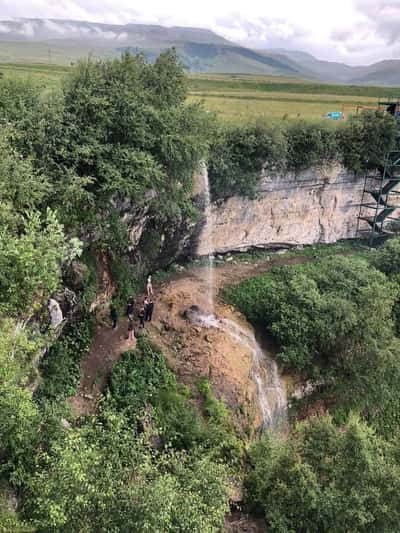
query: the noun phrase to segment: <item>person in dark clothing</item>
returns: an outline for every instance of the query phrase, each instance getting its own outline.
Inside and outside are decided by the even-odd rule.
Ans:
[[[147,321],[148,319],[148,312],[149,298],[146,296],[144,299],[143,303],[144,311],[144,321]]]
[[[127,318],[128,316],[128,320],[133,320],[134,316],[134,302],[132,298],[129,298],[127,305],[126,312]]]
[[[133,317],[132,319],[128,319],[128,340],[132,341],[135,339],[134,328],[134,324]]]
[[[117,329],[118,314],[116,309],[114,305],[111,305],[110,308],[110,318],[112,322],[112,325],[113,329]]]
[[[154,303],[152,298],[150,298],[147,305],[146,311],[146,315],[145,320],[151,322],[154,308]]]
[[[138,317],[139,315],[140,327],[143,328],[145,327],[145,311],[144,307],[142,307],[139,312]]]

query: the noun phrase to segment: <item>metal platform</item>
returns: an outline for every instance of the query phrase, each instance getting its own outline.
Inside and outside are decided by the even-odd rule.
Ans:
[[[357,223],[356,236],[359,238],[368,239],[370,247],[378,240],[395,234],[392,228],[395,223],[400,223],[400,121],[398,121],[398,134],[396,137],[394,147],[386,154],[385,161],[385,165],[379,168],[374,172],[368,171],[365,174],[363,191]],[[394,114],[400,111],[400,96],[392,99],[387,99],[379,101],[379,106],[385,106],[386,110]]]

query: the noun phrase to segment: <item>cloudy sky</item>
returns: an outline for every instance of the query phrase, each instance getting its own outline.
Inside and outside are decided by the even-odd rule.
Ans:
[[[180,0],[103,0],[0,0],[0,21],[16,17],[63,18],[111,23],[122,23],[135,22],[204,27],[209,28],[234,41],[260,48],[274,48],[278,47],[308,51],[323,59],[344,61],[350,64],[367,64],[375,61],[400,57],[400,0],[203,0],[196,2]]]

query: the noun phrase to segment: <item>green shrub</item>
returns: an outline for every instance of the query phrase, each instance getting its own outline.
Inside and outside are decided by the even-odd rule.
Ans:
[[[246,481],[247,498],[250,505],[263,513],[270,530],[279,533],[297,532],[302,533],[326,533],[334,531],[347,531],[357,533],[373,531],[387,533],[397,530],[400,517],[400,467],[396,446],[388,443],[376,436],[370,427],[353,417],[342,427],[335,426],[330,418],[313,418],[302,424],[298,424],[287,441],[266,437],[254,446],[250,453],[251,469]]]
[[[73,395],[77,392],[80,380],[80,364],[82,359],[86,354],[90,346],[94,330],[95,323],[93,317],[89,316],[78,322],[75,322],[67,326],[67,330],[50,348],[42,360],[40,366],[41,382],[36,392],[35,397],[40,404],[45,400],[52,400],[61,401]]]
[[[272,272],[244,282],[226,293],[228,300],[237,306],[253,323],[260,324],[268,330],[278,342],[281,348],[278,356],[280,361],[284,366],[311,372],[316,370],[326,373],[334,366],[342,367],[352,363],[352,359],[348,356],[363,347],[374,346],[376,342],[383,348],[389,345],[393,336],[393,324],[390,317],[396,296],[396,288],[380,273],[374,269],[363,259],[340,257],[326,258],[300,266],[275,268]]]
[[[391,281],[395,283],[400,291],[400,238],[393,238],[386,241],[383,246],[376,250],[372,262],[376,268],[388,276]],[[400,336],[400,298],[396,300],[393,310],[393,318],[395,323],[397,336]]]
[[[287,149],[287,169],[292,170],[297,172],[318,165],[328,164],[340,159],[337,135],[337,128],[320,123],[300,121],[289,122],[286,129]]]
[[[380,111],[369,111],[367,110],[357,115],[351,116],[345,128],[339,129],[339,141],[342,158],[344,165],[349,169],[358,172],[362,171],[368,168],[375,168],[384,165],[386,155],[393,145],[397,131],[397,127],[395,119],[390,114],[385,114]]]
[[[238,437],[226,406],[212,395],[209,383],[205,380],[200,387],[204,402],[204,419],[190,400],[188,389],[179,385],[172,371],[168,369],[165,359],[160,350],[149,341],[146,336],[141,336],[134,352],[126,352],[115,366],[111,375],[106,405],[128,416],[133,425],[143,416],[146,406],[152,405],[153,424],[165,445],[179,450],[206,449],[216,459],[223,459],[229,463],[238,465],[242,458],[243,446]]]
[[[221,530],[227,510],[228,488],[226,468],[212,460],[209,456],[168,451],[159,452],[146,446],[141,438],[137,437],[125,418],[107,410],[100,418],[68,432],[63,440],[55,443],[51,451],[41,454],[35,473],[29,480],[29,490],[24,501],[24,512],[37,531],[53,533],[69,533],[79,531],[95,531],[99,533],[143,531],[212,533]]]
[[[0,470],[0,477],[4,476],[14,486],[23,486],[30,472],[34,470],[35,453],[39,442],[40,417],[36,406],[32,400],[31,395],[28,391],[11,384],[2,384],[0,388],[0,455],[1,459]]]
[[[286,140],[281,127],[269,127],[261,125],[219,129],[211,146],[208,161],[211,191],[214,198],[225,198],[235,194],[251,196],[255,193],[262,167],[266,161],[270,172],[286,167]]]
[[[270,126],[261,123],[254,126],[243,126],[217,129],[209,153],[209,170],[211,190],[214,198],[226,198],[235,194],[252,196],[256,191],[262,168],[272,175],[289,171],[299,172],[313,166],[321,166],[338,161],[351,171],[358,172],[383,165],[386,154],[393,144],[396,133],[396,124],[392,116],[378,112],[365,111],[352,117],[345,124],[335,125],[328,122],[294,121],[286,121]]]
[[[136,420],[143,410],[147,403],[155,403],[155,399],[162,390],[171,388],[174,384],[174,375],[168,368],[166,364],[165,359],[160,350],[153,344],[148,339],[144,334],[138,338],[137,346],[134,351],[124,353],[122,357],[114,367],[110,378],[110,382],[108,392],[110,401],[112,406],[119,411],[125,412],[131,419]]]

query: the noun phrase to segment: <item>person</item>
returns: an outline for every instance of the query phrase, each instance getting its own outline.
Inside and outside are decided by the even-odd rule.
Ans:
[[[110,318],[112,322],[112,325],[113,329],[117,329],[118,314],[116,309],[114,305],[111,305],[110,308]]]
[[[152,279],[151,275],[148,275],[147,279],[147,283],[146,288],[147,296],[149,296],[149,297],[153,295],[152,280]]]
[[[134,302],[132,297],[131,296],[128,300],[126,311],[126,312],[128,319],[129,320],[133,320],[134,316]]]
[[[152,316],[154,308],[154,303],[152,298],[150,298],[147,305],[146,311],[146,315],[145,320],[149,322],[153,321],[152,320]]]
[[[128,340],[133,341],[134,341],[135,337],[134,330],[134,324],[133,317],[128,319]]]
[[[143,328],[145,327],[145,311],[144,307],[141,307],[138,314],[140,323],[140,327]]]
[[[143,303],[144,313],[144,319],[145,323],[147,321],[148,313],[149,298],[146,296],[144,299]]]

